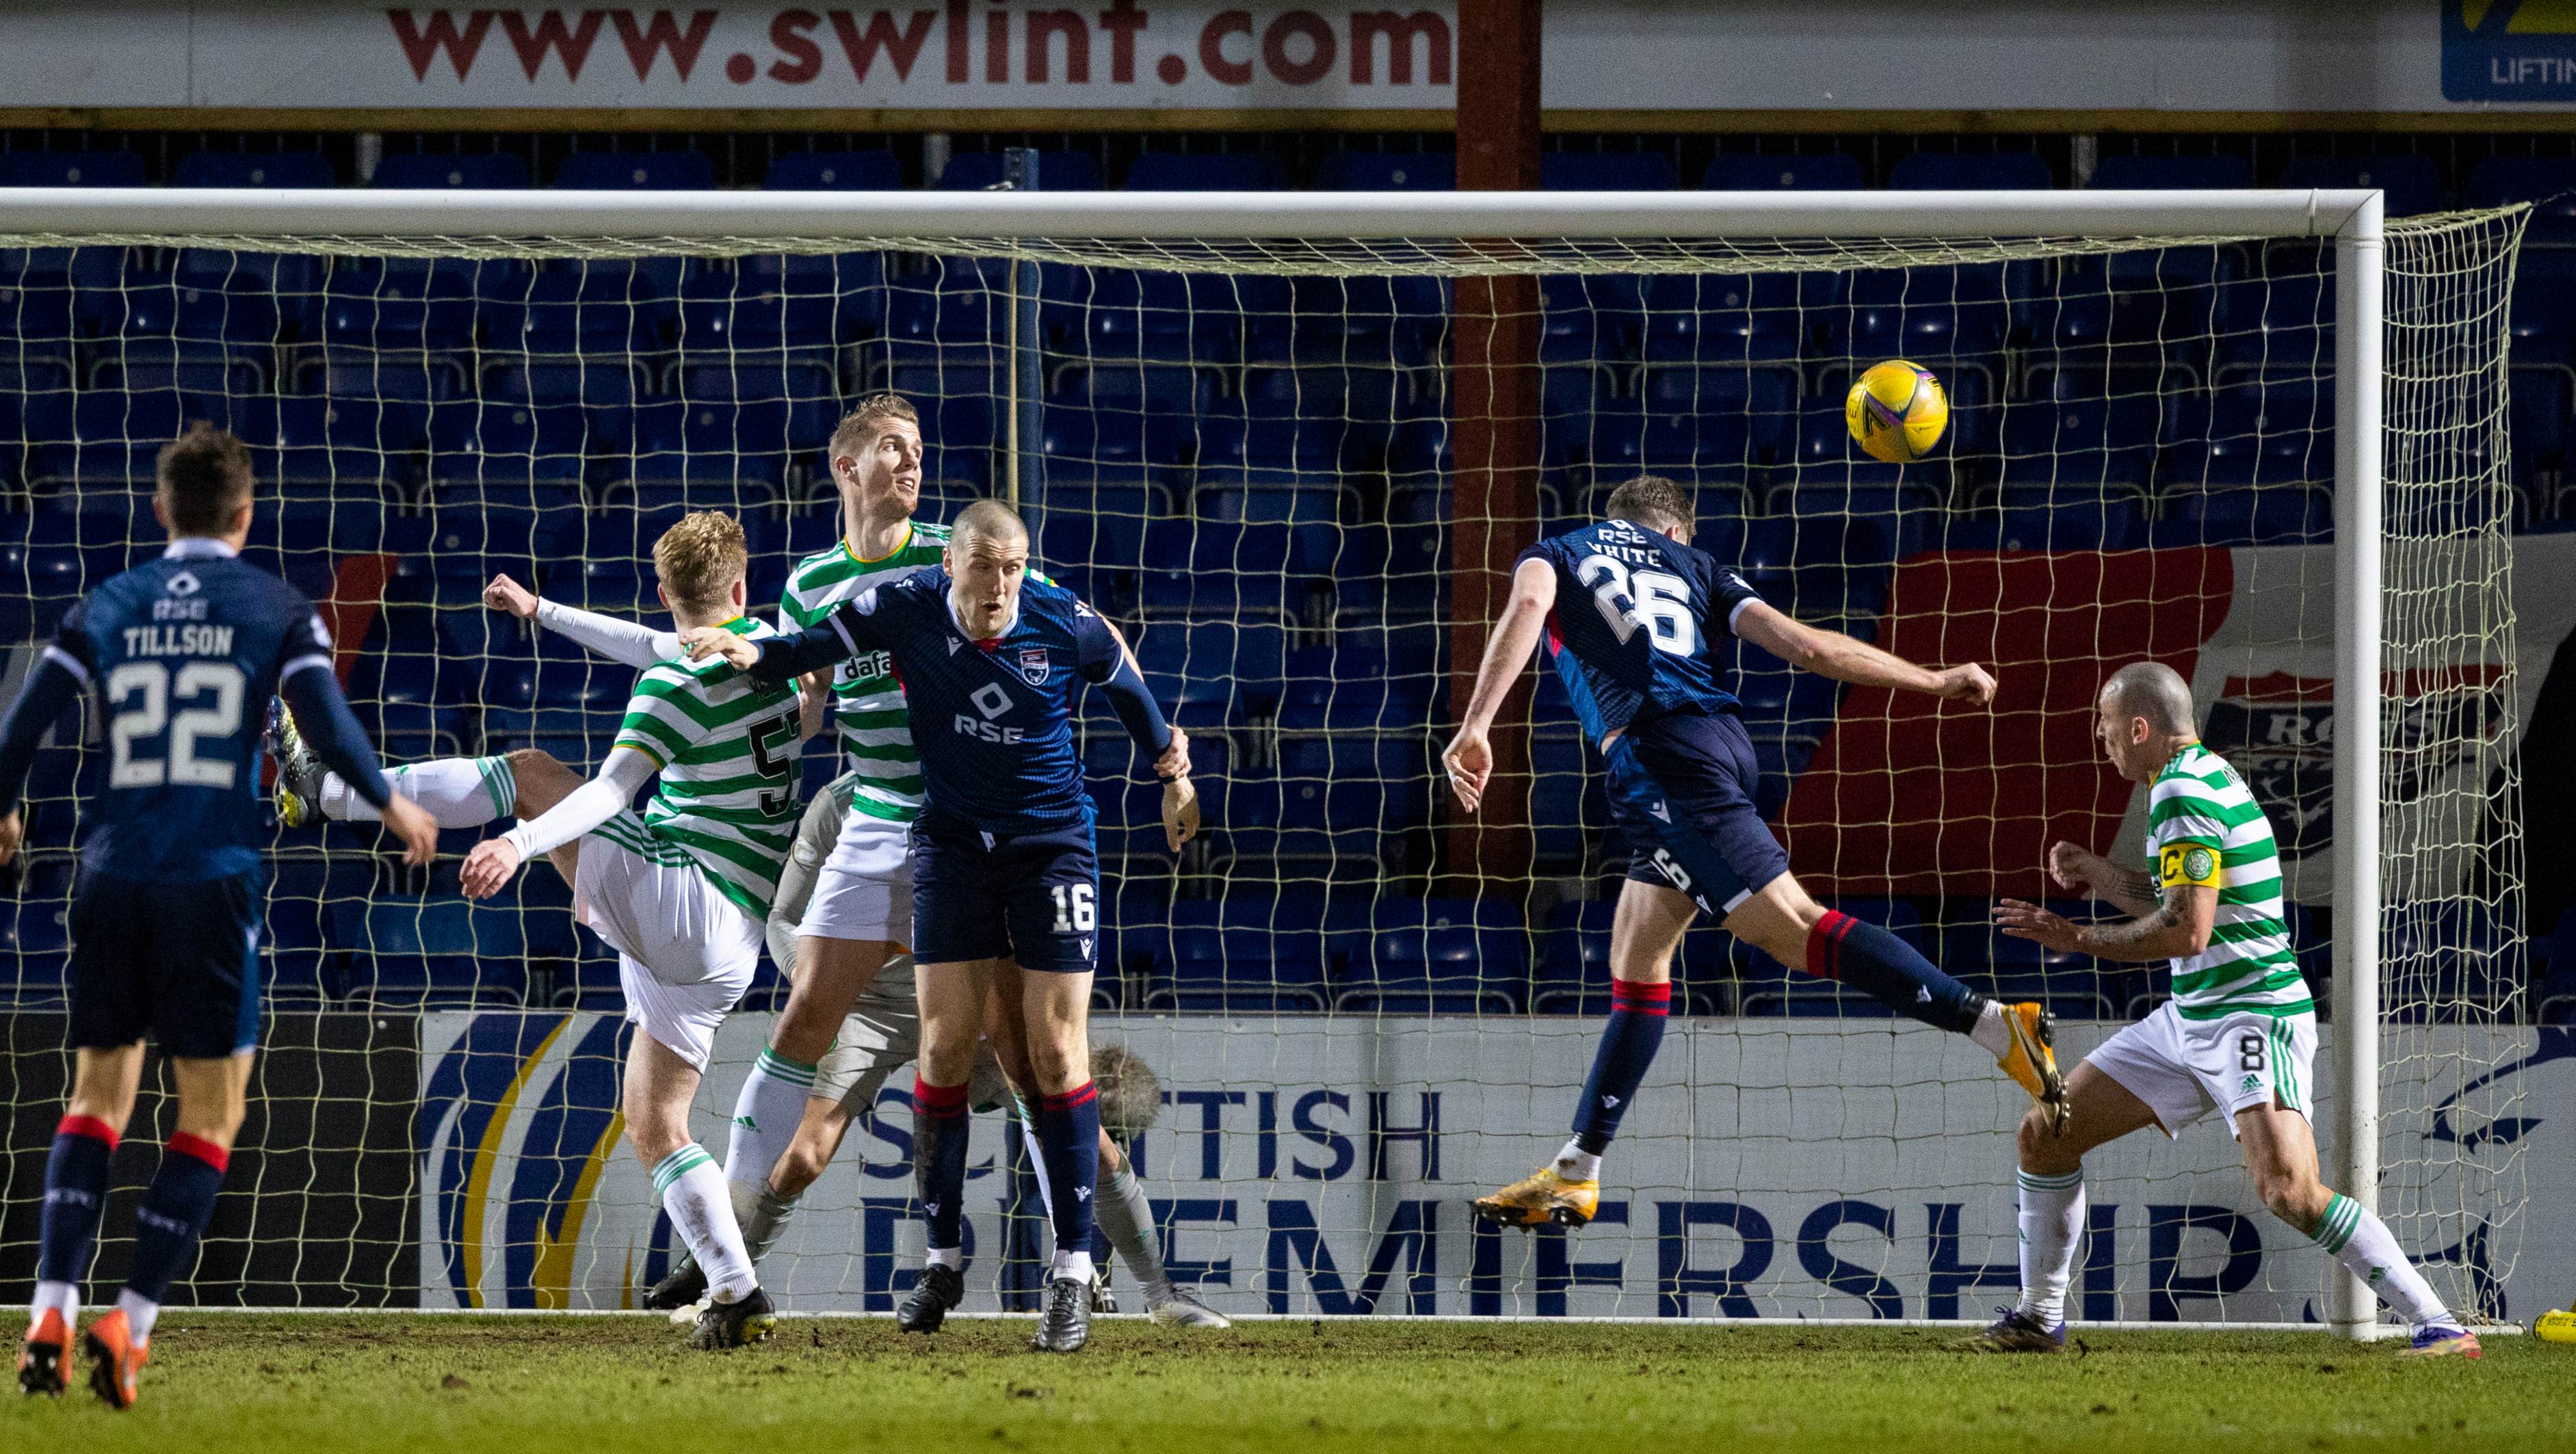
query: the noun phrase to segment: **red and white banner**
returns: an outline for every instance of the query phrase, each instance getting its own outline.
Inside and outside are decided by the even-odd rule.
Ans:
[[[881,5],[494,6],[242,0],[59,0],[0,9],[0,106],[138,108],[1041,109],[1322,110],[1447,108],[1454,103],[1455,0],[1086,0],[901,0]],[[2321,19],[2316,7],[2288,3],[2121,6],[2054,0],[1933,10],[1875,0],[1559,0],[1545,14],[1544,105],[1553,110],[2436,112],[2521,104],[2514,88],[2445,92],[2442,5],[2429,0]]]
[[[1999,681],[1991,710],[1904,693],[1855,688],[1793,789],[1781,819],[1796,870],[1840,894],[2047,895],[2043,863],[2048,844],[2065,838],[2129,860],[2143,853],[2146,795],[2112,773],[2093,737],[2095,692],[2113,669],[2144,658],[2167,662],[2192,682],[2205,740],[2246,774],[2278,837],[2292,898],[2325,904],[2331,880],[2333,549],[2307,548],[1925,554],[1897,566],[1879,644],[1912,660],[1990,663]],[[2480,782],[2463,781],[2507,755],[2497,739],[2509,723],[2528,724],[2557,650],[2576,626],[2576,535],[2532,535],[2512,541],[2513,623],[2424,622],[2408,614],[2442,607],[2407,595],[2402,580],[2454,580],[2502,567],[2491,544],[2459,545],[2457,562],[2428,559],[2440,546],[2410,542],[2403,576],[2392,564],[2386,630],[2392,645],[2441,636],[2446,650],[2404,649],[2385,683],[2384,712],[2396,772],[2382,774],[2391,810],[2450,792],[2465,803],[2439,841],[2389,844],[2395,868],[2415,877],[2388,890],[2407,897],[2451,891],[2477,851]]]

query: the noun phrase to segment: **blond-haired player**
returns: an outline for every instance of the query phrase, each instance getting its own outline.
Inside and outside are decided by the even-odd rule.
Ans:
[[[721,1021],[753,980],[767,912],[799,815],[793,779],[802,724],[794,688],[730,675],[710,683],[708,668],[677,659],[675,635],[537,600],[504,576],[487,589],[486,601],[644,669],[610,751],[590,780],[545,752],[528,748],[501,757],[435,760],[396,770],[393,790],[429,809],[443,827],[472,827],[514,810],[521,823],[473,848],[459,878],[468,897],[487,898],[504,887],[525,859],[544,854],[574,889],[576,915],[618,951],[627,1018],[640,1028],[628,1056],[622,1104],[628,1138],[680,1234],[709,1276],[712,1299],[690,1340],[701,1348],[736,1346],[765,1337],[775,1321],[773,1303],[759,1288],[721,1170],[689,1134],[688,1114]],[[757,638],[769,629],[744,617],[747,550],[740,524],[724,513],[695,512],[673,525],[653,547],[661,599],[681,629],[719,625]],[[313,807],[335,819],[370,816],[337,779],[314,773],[297,743],[286,742],[280,784],[281,815],[298,821]],[[659,777],[657,794],[642,815],[628,807],[637,792]]]

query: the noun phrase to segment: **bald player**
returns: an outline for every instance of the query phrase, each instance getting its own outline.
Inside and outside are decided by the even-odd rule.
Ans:
[[[2152,1125],[2170,1135],[2216,1111],[2236,1137],[2260,1198],[2271,1211],[2363,1280],[2412,1327],[2411,1355],[2480,1357],[2479,1339],[2456,1322],[2378,1216],[2323,1184],[2309,1110],[2316,1021],[2312,996],[2296,964],[2284,919],[2280,866],[2273,831],[2241,775],[2198,740],[2190,687],[2167,665],[2142,661],[2115,672],[2098,694],[2097,738],[2121,778],[2149,786],[2148,871],[2126,868],[2063,840],[2049,850],[2054,882],[2112,905],[2131,917],[2112,923],[2077,925],[2033,903],[2005,899],[1995,913],[2003,933],[2054,949],[2128,962],[2170,961],[2172,998],[2106,1041],[2066,1078],[2068,1112],[2062,1133],[2036,1110],[2018,1128],[2021,1300],[1967,1346],[1990,1352],[2056,1352],[2065,1346],[2064,1308],[2075,1244],[2087,1220],[2081,1157],[2091,1149]]]

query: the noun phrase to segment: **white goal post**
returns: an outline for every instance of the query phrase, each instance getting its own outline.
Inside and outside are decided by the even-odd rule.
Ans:
[[[1647,272],[1722,269],[1707,244],[1774,268],[1895,266],[1939,258],[1906,245],[1961,240],[2096,254],[2164,245],[2333,240],[2333,810],[2337,855],[2331,891],[2339,924],[2376,924],[2381,917],[2382,465],[2384,247],[2381,194],[2356,190],[1774,193],[1280,193],[1245,197],[1186,193],[640,193],[0,189],[0,246],[156,246],[418,257],[452,254],[608,258],[917,249],[1136,268],[1204,268],[1251,256],[1275,271],[1353,276],[1392,266],[1461,276],[1549,273],[1581,257]],[[2347,929],[2333,935],[2333,1085],[2329,1180],[2367,1208],[2380,1200],[2381,935]],[[2350,1275],[2331,1272],[2326,1320],[2343,1336],[2371,1337],[2379,1322],[2372,1294]]]

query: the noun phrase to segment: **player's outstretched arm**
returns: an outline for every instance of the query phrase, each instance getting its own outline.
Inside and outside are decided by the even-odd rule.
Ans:
[[[382,773],[379,760],[350,709],[327,656],[312,652],[287,662],[278,679],[277,694],[294,717],[298,730],[317,757],[361,798],[379,811],[386,828],[404,844],[404,862],[416,867],[429,865],[435,854],[438,828],[433,814],[412,800],[393,793]]]
[[[575,608],[538,597],[506,574],[496,575],[483,593],[485,606],[537,624],[601,656],[641,670],[680,655],[679,633],[656,631],[642,623]]]
[[[852,602],[842,602],[811,628],[754,641],[716,627],[696,627],[680,634],[683,652],[692,661],[720,656],[758,681],[782,682],[830,668],[877,645],[870,619],[859,607],[873,607],[874,590]]]
[[[1085,608],[1075,618],[1080,672],[1106,695],[1136,746],[1152,760],[1156,774],[1164,780],[1162,815],[1169,850],[1176,853],[1197,835],[1202,822],[1198,797],[1189,778],[1190,764],[1186,733],[1168,722],[1143,678],[1139,664],[1115,624]]]
[[[2059,841],[2049,851],[2049,872],[2059,886],[2110,903],[2136,918],[2151,915],[2160,905],[2148,876],[2140,871],[2121,867],[2070,842]]]
[[[2213,931],[2218,889],[2204,885],[2177,885],[2166,888],[2164,901],[2137,918],[2111,924],[2078,925],[2038,905],[2013,899],[1999,901],[1993,920],[2006,936],[2033,941],[2053,950],[2088,954],[2121,962],[2149,962],[2194,956],[2206,949]]]
[[[86,667],[59,646],[49,646],[28,674],[0,726],[0,806],[0,863],[5,866],[14,856],[23,834],[19,800],[45,733],[80,694],[89,678]]]
[[[460,886],[466,897],[480,899],[499,893],[528,858],[546,853],[598,828],[630,804],[636,794],[660,769],[652,757],[630,746],[613,746],[596,775],[537,818],[521,822],[500,836],[475,845],[460,871]]]
[[[1555,568],[1541,559],[1524,560],[1513,573],[1511,595],[1488,641],[1467,711],[1458,730],[1442,755],[1452,792],[1464,812],[1475,813],[1493,769],[1489,730],[1509,689],[1526,666],[1538,644],[1547,615],[1555,603],[1557,587]]]
[[[1736,634],[1794,666],[1848,683],[1917,691],[1984,705],[1994,697],[1995,679],[1977,664],[1932,668],[1914,664],[1845,634],[1799,622],[1764,602],[1754,601],[1744,605],[1733,626]]]

